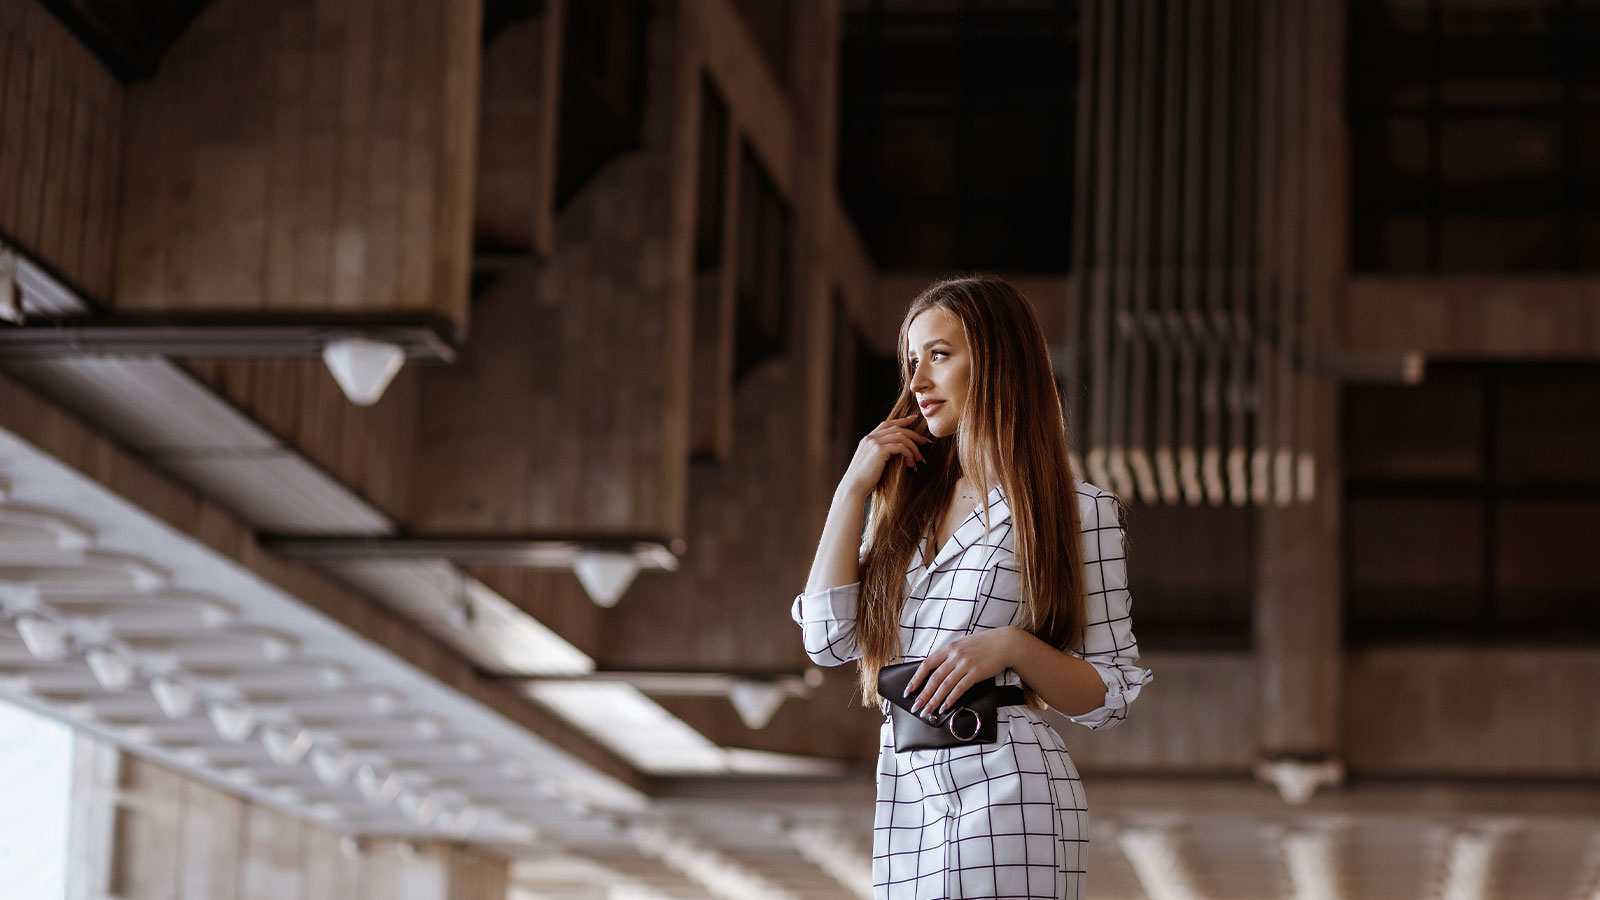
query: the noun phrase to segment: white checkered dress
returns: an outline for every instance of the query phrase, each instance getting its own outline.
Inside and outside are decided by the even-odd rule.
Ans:
[[[894,751],[888,718],[881,727],[874,837],[874,895],[881,900],[1082,898],[1088,833],[1086,800],[1076,768],[1059,734],[1030,707],[1003,707],[997,743],[949,750]],[[937,647],[978,630],[1017,624],[1021,595],[1009,509],[998,486],[986,498],[991,529],[986,535],[980,506],[960,524],[930,566],[924,567],[920,546],[907,576],[908,596],[900,618],[903,661],[925,658]],[[1070,720],[1093,729],[1116,726],[1153,673],[1136,665],[1140,654],[1132,631],[1123,537],[1115,499],[1109,493],[1077,481],[1083,533],[1088,615],[1083,643],[1066,651],[1093,664],[1107,685],[1104,706]],[[820,665],[837,665],[860,657],[854,636],[859,582],[796,597],[791,614],[802,627],[807,654]],[[1021,683],[1009,668],[999,682]]]

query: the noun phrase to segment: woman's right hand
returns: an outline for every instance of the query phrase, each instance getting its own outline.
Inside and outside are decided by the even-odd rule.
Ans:
[[[913,414],[905,417],[886,420],[861,440],[842,480],[843,487],[864,496],[876,487],[890,458],[897,455],[904,457],[906,463],[914,468],[920,463],[926,461],[919,446],[933,441],[931,437],[914,431],[910,426],[921,416]]]

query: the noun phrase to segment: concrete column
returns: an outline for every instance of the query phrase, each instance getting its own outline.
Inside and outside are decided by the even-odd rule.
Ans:
[[[1311,391],[1316,406],[1311,416],[1316,464],[1316,497],[1309,503],[1263,509],[1260,518],[1254,624],[1259,686],[1258,747],[1261,756],[1322,758],[1338,754],[1339,716],[1342,641],[1340,547],[1340,476],[1337,457],[1337,387],[1321,383]]]
[[[830,265],[828,217],[835,188],[841,31],[841,10],[839,0],[821,0],[794,5],[790,78],[795,111],[794,246],[794,303],[804,362],[805,408],[802,454],[806,479],[806,522],[801,534],[816,534],[821,528],[836,472],[829,471],[831,424],[829,418],[834,305],[830,299],[834,285]]]
[[[1334,759],[1339,754],[1342,652],[1341,487],[1338,382],[1302,368],[1294,406],[1298,451],[1310,451],[1315,460],[1312,500],[1283,507],[1266,507],[1260,517],[1255,629],[1259,687],[1258,750],[1263,758]],[[1285,239],[1300,241],[1300,264],[1292,279],[1306,295],[1305,346],[1308,360],[1338,352],[1334,308],[1348,273],[1348,138],[1344,120],[1345,0],[1317,0],[1291,16],[1297,20],[1280,32],[1289,54],[1302,54],[1289,102],[1305,104],[1299,135],[1281,164],[1304,173],[1303,225]]]

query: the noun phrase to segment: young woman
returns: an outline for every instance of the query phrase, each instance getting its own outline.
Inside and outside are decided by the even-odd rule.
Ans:
[[[1092,729],[1117,725],[1152,674],[1141,666],[1132,628],[1119,503],[1111,494],[1073,478],[1068,459],[1064,419],[1042,332],[1027,300],[1003,280],[975,277],[937,282],[912,301],[899,333],[902,390],[889,419],[864,437],[837,488],[807,585],[792,608],[811,660],[826,666],[858,660],[863,701],[878,706],[878,673],[891,664],[918,661],[902,703],[921,716],[947,712],[973,690],[999,695],[993,742],[896,751],[897,719],[883,723],[877,781],[873,869],[875,898],[901,900],[944,898],[1082,898],[1088,835],[1086,800],[1074,764],[1058,732],[1039,715],[1041,703]],[[960,727],[939,718],[955,738],[976,730],[974,713]],[[871,498],[870,518],[863,538],[863,505]]]

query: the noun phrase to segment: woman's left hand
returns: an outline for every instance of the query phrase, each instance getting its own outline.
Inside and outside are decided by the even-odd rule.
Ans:
[[[908,696],[926,679],[927,689],[923,690],[912,711],[919,714],[931,708],[943,712],[945,705],[981,681],[990,680],[1010,667],[1014,646],[1015,626],[981,631],[952,641],[936,650],[921,663],[908,684]]]

